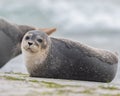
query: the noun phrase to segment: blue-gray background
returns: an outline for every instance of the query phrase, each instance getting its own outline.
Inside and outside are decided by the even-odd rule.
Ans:
[[[0,0],[0,16],[8,19],[8,20],[18,24],[25,24],[40,27],[40,28],[45,27],[56,27],[58,31],[51,36],[57,37],[66,38],[84,43],[88,44],[94,47],[102,48],[110,50],[114,52],[116,52],[120,53],[120,46],[119,42],[120,38],[120,1],[118,0]],[[9,72],[9,71],[18,72],[26,72],[26,71],[23,60],[22,61],[22,56],[18,56],[18,57],[12,60],[2,69],[0,71]],[[120,72],[118,69],[117,75],[115,80],[119,81],[120,77]]]

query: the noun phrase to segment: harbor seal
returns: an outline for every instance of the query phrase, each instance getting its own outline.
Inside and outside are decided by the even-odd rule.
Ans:
[[[118,57],[113,53],[109,51],[101,49],[94,48],[84,44],[65,39],[59,39],[51,37],[47,37],[49,36],[45,33],[41,31],[35,30],[27,32],[23,38],[21,45],[22,53],[24,57],[27,69],[30,75],[30,76],[34,77],[51,78],[63,79],[82,80],[89,81],[104,82],[108,82],[112,81],[116,73],[117,69],[118,61]]]
[[[8,61],[17,56],[20,54],[21,54],[21,50],[20,45],[23,37],[25,33],[31,30],[36,30],[34,29],[43,30],[45,32],[47,32],[49,29],[49,34],[53,34],[51,33],[55,32],[56,28],[37,28],[32,26],[24,25],[15,24],[8,21],[2,18],[0,18],[0,68],[5,65]]]

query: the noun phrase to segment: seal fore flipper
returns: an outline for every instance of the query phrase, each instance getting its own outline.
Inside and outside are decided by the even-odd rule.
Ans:
[[[39,28],[36,30],[40,30],[44,32],[48,35],[50,35],[57,30],[55,29],[57,28]]]

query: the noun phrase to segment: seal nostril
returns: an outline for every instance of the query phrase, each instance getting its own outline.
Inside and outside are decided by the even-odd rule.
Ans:
[[[33,43],[32,42],[28,42],[28,43],[30,47]]]

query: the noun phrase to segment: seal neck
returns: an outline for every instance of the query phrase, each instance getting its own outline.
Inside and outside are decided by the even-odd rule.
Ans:
[[[44,65],[44,63],[46,60],[48,56],[49,52],[51,48],[51,41],[49,37],[48,39],[48,43],[46,48],[44,49],[40,49],[37,53],[33,53],[33,54],[28,52],[23,49],[22,50],[23,56],[25,60],[25,63],[27,68],[30,73],[34,70],[38,70],[35,68],[39,68],[36,66]]]

